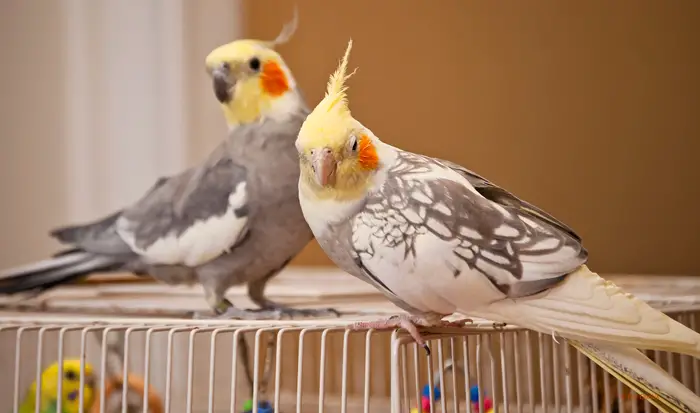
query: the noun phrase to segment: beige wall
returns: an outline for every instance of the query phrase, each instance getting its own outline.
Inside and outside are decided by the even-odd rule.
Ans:
[[[350,106],[359,119],[392,144],[459,162],[556,215],[581,233],[591,253],[590,264],[600,272],[700,273],[695,251],[700,244],[699,189],[700,91],[700,2],[689,0],[670,2],[643,0],[575,2],[512,2],[506,7],[488,2],[450,1],[433,2],[400,0],[337,2],[321,0],[300,0],[300,31],[282,50],[311,104],[317,102],[350,37],[355,41],[350,65],[360,69],[350,83]],[[271,37],[292,12],[273,0],[246,1],[247,34]],[[314,244],[295,263],[318,264],[329,262]]]

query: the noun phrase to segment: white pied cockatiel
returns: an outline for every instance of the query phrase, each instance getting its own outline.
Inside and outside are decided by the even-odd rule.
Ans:
[[[700,335],[595,274],[585,264],[589,255],[574,231],[554,217],[461,166],[446,161],[404,151],[381,141],[373,132],[351,116],[346,96],[347,64],[351,41],[340,65],[329,81],[326,95],[303,122],[296,144],[300,161],[299,192],[303,214],[321,247],[340,268],[376,286],[395,304],[409,313],[378,321],[359,323],[354,327],[378,329],[404,327],[419,344],[425,345],[415,326],[451,325],[442,318],[455,313],[508,323],[563,338],[664,411],[700,412],[700,398],[643,355],[637,348],[677,352],[699,357]]]

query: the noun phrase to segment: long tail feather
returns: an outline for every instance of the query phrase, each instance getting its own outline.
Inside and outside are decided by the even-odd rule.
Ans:
[[[675,352],[700,358],[700,333],[696,332],[643,301],[625,292],[611,282],[607,281],[583,265],[558,285],[543,293],[528,297],[498,301],[477,312],[471,311],[464,314],[499,321],[513,323],[546,334],[557,333],[555,335],[586,342],[590,341],[615,345],[622,345],[647,350],[655,350]]]
[[[664,413],[695,413],[700,412],[700,397],[690,390],[638,350],[633,348],[607,346],[584,343],[573,340],[568,340],[570,344],[587,356],[602,368],[635,391]]]
[[[32,291],[43,291],[58,285],[71,282],[95,272],[105,272],[117,270],[124,264],[116,257],[98,255],[83,251],[76,251],[65,253],[56,257],[31,264],[6,270],[0,272],[0,294],[13,294]]]

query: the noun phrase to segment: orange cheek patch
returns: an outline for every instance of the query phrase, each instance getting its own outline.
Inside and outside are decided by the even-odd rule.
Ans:
[[[373,144],[368,136],[362,135],[359,141],[359,151],[358,156],[360,165],[365,169],[370,170],[376,169],[378,165],[379,161],[375,146]]]
[[[261,73],[261,81],[263,90],[268,94],[275,97],[286,93],[289,89],[288,81],[285,74],[276,62],[271,61],[264,64]]]

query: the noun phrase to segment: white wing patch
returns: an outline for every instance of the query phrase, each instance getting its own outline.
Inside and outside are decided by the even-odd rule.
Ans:
[[[229,206],[224,214],[196,222],[181,234],[170,233],[166,236],[159,239],[143,250],[136,245],[133,232],[127,231],[122,223],[117,224],[119,234],[132,250],[143,257],[148,262],[154,264],[196,266],[201,265],[219,256],[230,249],[245,233],[248,216],[239,217],[235,215],[235,210],[244,206],[248,200],[245,182],[240,182],[229,196]]]

